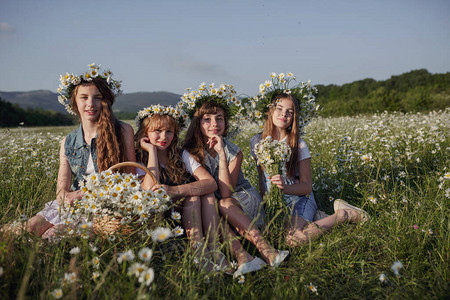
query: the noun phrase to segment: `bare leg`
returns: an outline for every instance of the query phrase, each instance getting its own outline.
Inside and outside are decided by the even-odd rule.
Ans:
[[[63,224],[59,224],[61,225],[56,225],[49,228],[40,236],[44,239],[50,239],[50,240],[56,237],[61,236],[64,232],[64,230],[67,226]]]
[[[249,262],[253,260],[253,256],[248,253],[243,247],[241,243],[236,235],[231,229],[228,225],[229,224],[225,223],[224,228],[224,232],[225,240],[231,244],[231,250],[233,255],[236,259],[238,263],[239,266],[245,263]]]
[[[214,194],[209,194],[201,197],[201,213],[202,217],[203,231],[206,236],[207,244],[209,249],[212,253],[212,256],[215,262],[223,269],[228,267],[229,263],[225,256],[220,252],[219,247],[219,243],[220,239],[219,235],[220,219],[217,207],[217,203]]]
[[[25,224],[27,231],[39,237],[41,237],[45,231],[54,226],[54,225],[49,222],[42,216],[38,214],[37,214],[26,222],[25,223]]]
[[[361,215],[358,211],[354,210],[349,210],[339,209],[334,214],[319,220],[313,222],[308,224],[306,220],[301,217],[297,216],[291,216],[290,223],[288,226],[288,232],[286,237],[286,241],[288,245],[294,247],[307,242],[316,238],[320,236],[325,232],[329,230],[337,225],[347,222],[357,222],[361,219]]]
[[[203,243],[203,234],[201,214],[201,201],[200,197],[195,196],[191,197],[187,197],[183,203],[182,216],[182,220],[184,228],[189,239],[193,246],[194,245],[199,243]]]
[[[261,233],[257,227],[253,224],[251,220],[244,212],[240,206],[238,201],[233,198],[223,198],[219,203],[219,208],[221,213],[226,217],[228,222],[243,236],[252,243],[254,244],[263,257],[266,262],[270,264],[274,261],[279,252],[275,249],[263,238]]]

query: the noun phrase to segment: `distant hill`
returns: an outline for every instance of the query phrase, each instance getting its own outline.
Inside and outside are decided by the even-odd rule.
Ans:
[[[116,101],[113,107],[115,112],[128,112],[134,114],[139,110],[150,105],[154,104],[175,105],[180,99],[180,95],[168,92],[161,91],[159,92],[142,92],[123,94],[116,98]],[[56,93],[46,90],[35,90],[37,91],[21,92],[0,92],[0,98],[1,98],[13,104],[16,104],[25,109],[32,108],[38,108],[44,110],[51,110],[59,112],[66,112],[63,106],[58,102]]]
[[[369,78],[341,85],[315,85],[318,89],[317,102],[323,109],[320,115],[325,117],[330,116],[351,115],[381,112],[385,110],[389,111],[412,112],[438,110],[450,107],[450,73],[438,74],[431,74],[425,69],[420,69],[393,76],[389,79],[377,81]],[[121,119],[131,119],[135,117],[138,110],[153,104],[175,105],[180,99],[180,95],[168,92],[160,91],[158,92],[141,92],[125,94],[118,97],[113,107],[117,117]],[[57,94],[47,90],[39,90],[26,92],[0,92],[0,98],[25,109],[33,109],[52,110],[58,112],[65,112],[64,108],[57,100]]]

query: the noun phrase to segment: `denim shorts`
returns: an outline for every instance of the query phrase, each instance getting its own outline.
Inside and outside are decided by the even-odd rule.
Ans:
[[[284,195],[284,200],[286,204],[290,209],[292,216],[299,216],[309,222],[313,221],[317,208],[316,202],[315,201],[313,191],[308,195],[299,196],[295,195]]]

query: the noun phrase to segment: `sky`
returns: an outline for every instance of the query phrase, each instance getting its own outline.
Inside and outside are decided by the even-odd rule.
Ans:
[[[239,94],[253,96],[258,92],[259,84],[270,78],[270,73],[293,72],[299,82],[311,80],[312,84],[343,84],[367,78],[382,80],[413,70],[425,68],[432,73],[450,73],[450,0],[328,0],[293,1],[223,0],[170,0],[164,1],[144,0],[122,1],[0,0],[0,91],[28,91],[42,89],[56,92],[59,84],[59,75],[66,72],[80,74],[88,70],[87,64],[96,63],[112,70],[115,79],[122,81],[124,93],[166,91],[181,94],[188,88],[197,88],[200,83],[232,84]]]

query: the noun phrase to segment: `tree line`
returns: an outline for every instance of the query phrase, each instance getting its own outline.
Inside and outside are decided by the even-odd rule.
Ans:
[[[51,110],[44,110],[36,108],[32,108],[24,109],[17,104],[13,104],[7,101],[0,98],[0,127],[16,127],[20,125],[27,126],[50,126],[67,125],[71,125],[75,124],[75,118],[71,115],[53,111]]]
[[[316,101],[322,107],[321,116],[351,116],[359,114],[371,114],[384,111],[419,112],[438,110],[450,107],[450,73],[438,74],[431,74],[425,68],[402,74],[383,81],[377,81],[373,79],[365,79],[342,85],[316,85],[318,92]],[[76,123],[76,117],[64,113],[34,108],[24,109],[0,98],[0,127],[14,127],[23,122],[25,126],[45,126],[72,125]],[[122,112],[115,112],[118,119],[134,119],[136,112]]]
[[[450,106],[450,73],[440,74],[431,74],[425,69],[419,69],[400,75],[391,77],[390,79],[382,81],[377,81],[373,79],[364,79],[340,86],[334,85],[316,85],[318,92],[316,100],[323,109],[320,115],[325,117],[328,116],[341,116],[345,115],[350,116],[358,114],[366,114],[387,111],[414,112],[440,110]]]

